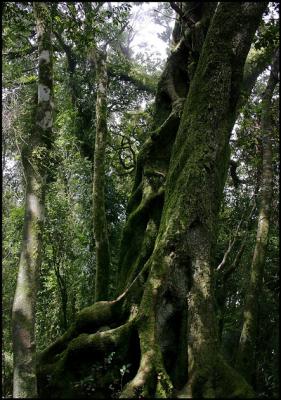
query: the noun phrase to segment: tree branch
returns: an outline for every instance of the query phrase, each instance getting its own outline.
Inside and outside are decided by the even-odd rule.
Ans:
[[[7,57],[8,60],[13,60],[17,58],[19,58],[32,54],[37,50],[37,46],[30,46],[32,47],[23,50],[17,51],[11,51],[3,54],[4,57]]]
[[[238,224],[234,234],[232,238],[230,238],[228,247],[225,253],[221,262],[218,266],[216,270],[217,272],[221,271],[224,266],[226,263],[228,257],[235,243],[239,233],[241,226],[244,221],[244,217],[245,213],[244,213],[241,219]],[[249,215],[247,219],[246,220],[247,224],[249,223],[254,212],[256,207],[256,204],[255,199],[253,199],[254,203],[251,210]]]

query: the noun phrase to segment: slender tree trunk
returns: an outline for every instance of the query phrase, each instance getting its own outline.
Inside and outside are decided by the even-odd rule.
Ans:
[[[61,319],[60,317],[61,323],[61,331],[63,332],[67,330],[68,324],[68,315],[67,311],[68,307],[68,292],[66,283],[64,279],[61,275],[60,270],[61,261],[59,261],[57,265],[55,263],[54,266],[55,272],[57,280],[57,284],[58,286],[61,303]]]
[[[234,272],[238,267],[245,249],[246,240],[250,229],[251,219],[254,212],[256,208],[256,196],[253,196],[253,205],[249,215],[245,221],[245,214],[243,214],[242,220],[240,220],[233,238],[230,240],[228,249],[227,249],[222,261],[216,269],[215,271],[216,291],[216,302],[218,310],[217,310],[219,326],[219,337],[221,342],[223,332],[224,322],[224,316],[226,307],[226,301],[228,296],[228,292],[227,283]],[[241,226],[241,221],[246,222],[246,226],[244,226],[245,231],[243,233],[242,239],[240,243],[234,259],[230,265],[227,261],[227,257],[231,251],[230,247],[232,247],[237,239],[237,235]]]
[[[97,78],[96,119],[96,131],[95,142],[94,165],[93,190],[93,221],[95,242],[96,258],[95,298],[95,301],[107,300],[109,288],[110,255],[105,208],[105,197],[104,193],[105,187],[105,154],[107,138],[107,84],[108,86],[106,59],[106,50],[102,51],[96,48],[94,57],[95,61]]]
[[[262,103],[261,129],[262,141],[262,155],[263,159],[262,170],[262,178],[258,224],[255,247],[251,267],[250,281],[246,295],[242,329],[239,344],[237,356],[237,367],[250,383],[254,382],[256,345],[258,326],[258,309],[259,299],[262,288],[263,271],[264,267],[270,220],[270,214],[272,194],[273,177],[272,162],[272,145],[271,102],[274,89],[278,81],[279,67],[279,50],[275,55],[273,63],[271,67],[271,72],[266,89],[263,96]]]
[[[26,192],[24,226],[23,239],[16,290],[13,303],[12,318],[14,364],[13,393],[13,398],[37,398],[36,364],[35,355],[36,348],[35,337],[35,313],[37,289],[37,283],[41,260],[42,233],[44,217],[44,201],[47,175],[48,153],[52,143],[52,99],[53,93],[52,70],[51,21],[49,10],[45,3],[34,3],[34,12],[37,25],[39,60],[38,104],[36,108],[36,114],[30,128],[30,136],[22,151],[22,157],[26,182]]]
[[[96,100],[96,121],[95,144],[94,153],[90,148],[85,137],[81,140],[83,153],[88,156],[93,163],[93,227],[95,247],[96,263],[95,286],[95,292],[94,301],[107,300],[109,292],[110,250],[107,228],[105,201],[105,155],[107,140],[107,93],[108,83],[106,53],[106,49],[98,49],[95,45],[90,48],[96,71],[96,81],[97,85]],[[77,104],[78,89],[77,84],[73,82],[76,60],[73,48],[65,43],[61,35],[56,32],[56,37],[66,54],[68,63],[68,69],[70,81],[70,92],[74,109]],[[84,2],[83,6],[86,17],[86,32],[92,40],[91,45],[96,39],[93,33],[92,20],[91,21],[93,11],[91,3]],[[79,116],[83,119],[84,115],[78,107]],[[80,128],[76,133],[80,132]]]

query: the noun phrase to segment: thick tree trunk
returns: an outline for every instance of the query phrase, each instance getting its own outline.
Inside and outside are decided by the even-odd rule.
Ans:
[[[134,185],[127,209],[128,216],[121,243],[117,294],[121,293],[124,289],[141,270],[152,253],[157,235],[163,206],[166,178],[173,144],[178,130],[183,104],[188,92],[191,79],[187,66],[192,65],[194,70],[198,60],[194,55],[192,48],[200,51],[212,16],[217,3],[197,3],[191,2],[182,4],[183,9],[186,14],[191,13],[196,28],[193,26],[189,27],[186,21],[177,19],[173,33],[173,41],[174,45],[159,82],[156,97],[154,119],[152,126],[152,133],[138,154]],[[193,39],[198,36],[203,38],[200,42]],[[197,35],[191,33],[198,31]]]
[[[239,391],[249,395],[251,391],[239,376],[225,364],[219,355],[217,329],[213,305],[212,280],[212,269],[210,264],[211,248],[215,240],[214,236],[216,220],[228,165],[228,141],[233,124],[245,59],[265,4],[233,3],[220,3],[208,31],[196,71],[189,90],[171,158],[166,186],[165,201],[158,235],[153,253],[150,259],[150,274],[146,284],[140,312],[147,316],[150,326],[145,328],[142,353],[143,358],[149,349],[160,346],[165,365],[165,350],[170,347],[165,343],[161,344],[161,334],[173,329],[171,316],[180,303],[184,304],[186,293],[189,292],[187,300],[188,318],[188,392],[194,397],[223,396],[221,390],[226,390],[225,379],[229,375],[229,393],[238,395]]]
[[[52,97],[53,93],[52,72],[51,20],[49,10],[45,3],[34,3],[34,10],[37,26],[39,57],[39,74],[37,115],[29,128],[31,132],[28,142],[23,146],[22,157],[26,182],[26,195],[23,239],[17,283],[12,312],[13,340],[14,365],[13,398],[32,398],[37,397],[36,364],[35,353],[35,310],[36,304],[37,282],[41,261],[42,232],[44,217],[44,200],[47,175],[48,153],[52,143]]]
[[[109,384],[120,379],[120,367],[129,363],[131,369],[122,382],[120,397],[172,397],[251,397],[254,393],[244,379],[226,363],[219,351],[218,327],[214,310],[213,287],[213,269],[211,263],[211,250],[215,243],[216,222],[229,162],[229,137],[235,121],[237,102],[239,98],[245,60],[266,3],[214,3],[190,2],[181,4],[181,18],[177,21],[174,32],[174,47],[159,83],[156,99],[153,131],[138,156],[133,193],[128,206],[128,218],[124,231],[121,246],[118,297],[115,301],[99,302],[81,312],[70,329],[41,355],[38,366],[40,381],[46,395],[56,391],[58,397],[75,392],[75,382],[86,374],[95,376],[95,393],[110,396]],[[115,360],[101,378],[92,360],[106,360],[111,353],[116,354]]]
[[[95,49],[94,57],[95,61],[97,81],[96,116],[96,131],[95,142],[94,165],[93,190],[93,221],[95,242],[96,264],[95,293],[95,301],[106,300],[108,299],[110,265],[110,254],[106,219],[104,187],[105,189],[105,154],[107,139],[107,84],[108,86],[106,59],[106,50]]]
[[[273,177],[272,162],[272,147],[271,102],[274,89],[278,81],[279,67],[279,50],[275,55],[273,63],[271,67],[271,72],[266,89],[263,96],[262,103],[261,129],[262,143],[262,155],[263,159],[262,172],[262,180],[260,200],[260,205],[256,241],[251,267],[250,281],[246,295],[242,329],[239,344],[236,363],[237,367],[250,383],[254,382],[256,342],[258,327],[258,308],[260,293],[262,289],[262,285],[263,273],[270,221],[270,214],[272,194]]]

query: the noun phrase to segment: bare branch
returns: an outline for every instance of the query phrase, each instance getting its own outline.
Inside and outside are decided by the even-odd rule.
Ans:
[[[241,219],[238,224],[234,234],[232,238],[230,238],[228,247],[225,253],[221,262],[218,266],[216,270],[218,272],[222,270],[222,269],[225,265],[228,257],[235,243],[241,228],[241,226],[244,221],[244,217],[245,213],[244,213]],[[253,214],[255,210],[256,206],[255,197],[253,200],[253,205],[249,215],[246,221],[248,224]]]

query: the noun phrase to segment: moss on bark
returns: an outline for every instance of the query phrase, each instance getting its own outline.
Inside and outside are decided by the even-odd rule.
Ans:
[[[138,157],[134,189],[128,208],[128,218],[122,241],[119,275],[124,282],[119,288],[119,300],[125,321],[117,321],[117,325],[126,325],[126,319],[134,331],[133,342],[139,350],[137,354],[122,354],[122,339],[116,348],[123,359],[134,360],[133,372],[122,389],[120,397],[172,397],[183,387],[190,397],[251,397],[254,393],[243,378],[226,363],[219,352],[217,328],[213,296],[213,276],[210,253],[215,240],[216,220],[228,165],[228,141],[234,121],[244,62],[266,3],[219,3],[210,25],[203,30],[207,34],[201,51],[200,43],[195,49],[201,53],[189,87],[186,70],[178,80],[182,66],[187,67],[186,62],[195,60],[187,46],[197,35],[190,34],[187,41],[178,41],[179,47],[171,54],[168,65],[160,82],[156,98],[155,123],[151,136],[145,144]],[[103,357],[113,348],[107,348],[105,338],[112,335],[117,328],[110,325],[114,322],[109,318],[98,323],[100,327],[105,325],[111,329],[102,334],[79,331],[72,331],[63,352],[54,351],[53,358],[54,362],[72,352],[92,348]],[[182,94],[175,83],[184,83],[187,96],[183,112],[175,107],[175,97],[180,98]],[[193,18],[202,18],[203,6],[197,7]],[[176,343],[175,324],[179,325],[178,334],[182,343]],[[175,366],[176,362],[185,367],[182,372]],[[94,342],[99,340],[103,343],[95,347]],[[67,363],[63,369],[70,367],[71,363]],[[178,63],[180,53],[182,65]],[[185,29],[190,28],[187,20]]]
[[[110,253],[107,229],[107,223],[106,219],[104,190],[105,184],[105,152],[107,141],[107,88],[108,82],[107,75],[106,52],[96,49],[94,50],[97,79],[96,117],[96,132],[95,141],[94,164],[93,191],[93,221],[95,242],[96,258],[95,294],[95,301],[108,300],[110,261]]]

